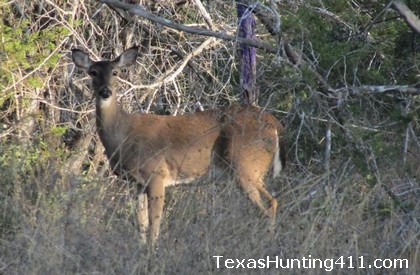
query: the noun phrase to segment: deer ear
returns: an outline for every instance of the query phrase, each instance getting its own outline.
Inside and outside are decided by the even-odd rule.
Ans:
[[[121,68],[133,65],[135,62],[138,55],[138,48],[139,47],[136,46],[132,47],[123,52],[119,57],[114,60],[115,63],[116,61],[117,66]]]
[[[73,49],[72,52],[72,59],[75,65],[80,68],[84,70],[84,71],[88,71],[89,67],[93,64],[93,62],[86,53],[81,50],[77,49]]]

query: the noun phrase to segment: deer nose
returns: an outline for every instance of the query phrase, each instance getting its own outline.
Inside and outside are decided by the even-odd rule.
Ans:
[[[104,86],[104,88],[103,86],[101,90],[100,88],[99,95],[102,97],[100,98],[106,99],[112,95],[112,93],[110,89],[106,86]]]

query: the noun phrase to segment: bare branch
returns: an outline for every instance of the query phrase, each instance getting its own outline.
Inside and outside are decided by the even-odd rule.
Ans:
[[[229,41],[234,41],[252,46],[266,51],[272,53],[276,53],[278,52],[277,48],[273,46],[263,42],[251,39],[247,39],[243,38],[223,32],[219,32],[213,31],[207,29],[192,27],[187,26],[182,24],[176,23],[170,20],[157,16],[145,10],[139,6],[125,3],[115,0],[97,0],[100,2],[109,6],[114,9],[118,9],[126,11],[147,19],[155,23],[160,24],[167,27],[186,32],[194,34],[218,38]]]
[[[213,38],[209,38],[202,43],[202,44],[187,55],[185,57],[179,64],[177,64],[170,69],[161,77],[158,80],[151,84],[143,85],[133,85],[126,81],[121,79],[119,80],[131,86],[125,93],[126,94],[130,93],[132,89],[146,89],[151,90],[156,88],[164,84],[175,80],[177,76],[181,73],[184,68],[193,57],[199,54],[207,48],[213,46],[219,42]],[[143,96],[144,97],[148,95],[146,92]]]
[[[325,133],[325,140],[324,153],[324,157],[323,161],[324,171],[328,173],[330,170],[331,149],[331,128],[332,124],[330,120],[328,120],[327,129]]]
[[[61,48],[68,40],[68,38],[65,38],[51,53],[51,54],[44,59],[37,67],[25,75],[17,81],[10,86],[5,88],[3,91],[4,92],[5,92],[12,89],[16,87],[16,85],[22,82],[26,79],[28,78],[38,71],[40,71],[50,58],[52,58],[54,54],[56,54]]]
[[[252,12],[256,15],[261,22],[272,35],[278,35],[280,32],[280,17],[275,8],[275,5],[273,1],[271,3],[271,7],[266,6],[261,3],[257,2],[254,0],[240,0],[236,1],[248,7],[252,8]]]
[[[218,38],[229,41],[235,41],[241,43],[273,53],[279,53],[277,48],[257,40],[244,38],[237,36],[228,34],[223,32],[219,32],[201,28],[190,27],[185,25],[173,22],[172,21],[155,15],[145,10],[141,6],[128,4],[115,0],[98,0],[98,1],[107,5],[116,10],[124,10],[149,20],[155,23],[163,25],[167,27],[194,34]],[[284,45],[285,51],[288,57],[293,64],[300,66],[301,62],[300,57],[286,39],[284,39]],[[334,93],[334,91],[321,75],[314,69],[312,70],[321,86],[323,93],[329,96]],[[257,16],[262,14],[260,12],[256,12]]]
[[[214,24],[211,18],[211,17],[205,8],[201,1],[202,0],[193,0],[193,1],[199,10],[204,19],[211,30],[217,30],[217,28]]]
[[[284,50],[289,60],[295,65],[299,67],[301,67],[301,66],[306,63],[302,60],[302,58],[295,50],[290,44],[288,40],[285,38],[283,39],[284,49]],[[335,92],[332,88],[327,82],[322,75],[317,72],[314,68],[310,67],[311,70],[314,74],[321,88],[323,93],[328,96],[332,95],[336,97]]]
[[[370,85],[363,85],[365,86],[351,87],[346,87],[335,90],[337,92],[348,92],[353,95],[361,94],[366,93],[385,94],[386,93],[399,93],[409,95],[420,95],[420,87],[405,85],[391,85],[387,86],[383,85],[374,86]]]
[[[403,16],[407,24],[415,31],[420,34],[420,20],[405,4],[402,0],[397,0],[392,2],[392,7],[402,16]]]

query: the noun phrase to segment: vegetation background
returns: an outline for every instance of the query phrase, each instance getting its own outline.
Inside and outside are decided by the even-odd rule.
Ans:
[[[238,272],[216,267],[215,255],[243,259],[255,259],[278,256],[284,259],[307,257],[342,260],[347,267],[349,258],[365,257],[365,267],[375,259],[408,259],[409,268],[378,269],[368,268],[351,270],[334,265],[334,273],[376,274],[381,273],[416,274],[420,272],[420,177],[419,115],[420,37],[393,8],[390,1],[335,0],[313,1],[260,1],[260,5],[271,6],[280,16],[281,32],[274,36],[257,20],[257,39],[279,49],[277,54],[258,49],[257,78],[260,94],[259,104],[277,116],[287,128],[288,165],[279,180],[268,182],[269,189],[278,197],[280,203],[275,234],[266,233],[266,221],[233,183],[211,182],[170,189],[167,193],[165,216],[157,254],[150,255],[139,245],[134,213],[133,187],[111,175],[95,130],[94,106],[87,76],[76,71],[71,61],[70,50],[75,47],[88,51],[94,59],[113,58],[133,44],[143,45],[143,55],[121,81],[120,102],[127,111],[141,111],[172,115],[192,112],[197,109],[230,104],[238,99],[237,43],[178,31],[106,6],[97,1],[29,0],[0,0],[0,274],[54,274],[69,273],[98,274],[191,273]],[[197,6],[198,1],[166,1],[130,0],[156,15],[191,27],[210,28]],[[235,35],[237,27],[235,1],[201,1],[211,20],[213,30]],[[287,270],[293,273],[323,274],[324,268]],[[417,0],[404,2],[419,17],[420,9]],[[336,97],[324,91],[317,76],[322,76]],[[271,269],[252,272],[276,274],[282,270]],[[286,49],[293,49],[297,60],[291,61]],[[381,93],[382,84],[389,88]]]

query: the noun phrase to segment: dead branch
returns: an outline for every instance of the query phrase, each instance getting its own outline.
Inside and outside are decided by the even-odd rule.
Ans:
[[[398,12],[404,19],[409,26],[415,31],[420,34],[420,19],[406,6],[404,2],[400,0],[397,0],[392,2],[392,8]]]
[[[274,2],[271,2],[271,7],[267,7],[260,3],[256,3],[252,0],[238,0],[241,4],[246,6],[252,8],[252,12],[256,15],[261,22],[272,35],[280,35],[280,16],[277,12],[274,6]],[[282,43],[284,51],[289,61],[295,65],[299,67],[307,63],[302,60],[302,56],[292,47],[287,38],[282,37]],[[323,93],[328,96],[336,97],[332,88],[327,82],[322,75],[318,73],[315,69],[310,67],[311,70],[316,78]]]
[[[184,58],[179,64],[177,64],[168,70],[165,74],[152,84],[142,85],[135,85],[131,84],[127,81],[120,79],[120,81],[130,85],[132,87],[126,91],[125,94],[130,93],[132,89],[141,89],[152,90],[166,83],[174,81],[179,74],[181,73],[184,68],[193,57],[198,55],[207,48],[211,47],[218,44],[217,40],[211,37],[202,43],[202,44],[187,55]],[[150,94],[148,93],[144,93],[142,97],[143,98]]]
[[[134,14],[147,19],[155,23],[171,28],[189,33],[217,38],[229,41],[234,41],[240,43],[246,44],[250,46],[264,50],[271,53],[276,53],[278,52],[277,48],[270,45],[257,40],[243,38],[223,32],[219,32],[206,29],[187,26],[182,24],[176,23],[172,21],[155,15],[145,10],[141,7],[137,5],[128,4],[115,0],[97,0],[100,2],[109,6],[113,9],[117,9],[127,11]]]
[[[240,0],[236,1],[252,9],[252,11],[258,18],[265,27],[269,32],[269,33],[273,35],[277,35],[280,34],[280,17],[275,8],[273,2],[271,3],[271,7],[266,6],[261,3],[257,2],[257,4],[255,0]]]
[[[324,153],[324,157],[323,161],[324,171],[328,173],[330,170],[331,149],[331,128],[332,124],[330,120],[329,120],[327,125],[327,129],[325,133],[325,140]]]
[[[408,95],[420,95],[420,87],[405,85],[387,85],[389,86],[381,85],[376,86],[368,85],[362,85],[364,86],[352,87],[346,87],[335,90],[338,93],[347,92],[352,95],[356,95],[370,93],[376,94],[397,93]]]
[[[119,11],[119,15],[123,10],[147,19],[155,23],[163,25],[170,28],[194,34],[213,37],[229,41],[234,41],[267,51],[275,54],[279,52],[278,48],[272,46],[257,40],[243,38],[223,32],[214,31],[201,28],[190,27],[182,24],[176,23],[172,21],[155,15],[145,10],[141,6],[124,3],[116,0],[97,0],[100,2],[109,6],[111,9]],[[284,47],[286,55],[292,63],[298,66],[302,65],[301,62],[300,57],[286,39],[283,40]],[[335,97],[334,91],[325,80],[314,68],[313,71],[321,87],[324,94]],[[258,17],[263,14],[261,7],[255,13]],[[271,27],[265,26],[269,29],[275,29],[274,26]],[[277,34],[277,31],[273,32]]]
[[[204,19],[211,30],[217,30],[217,28],[214,24],[209,13],[207,11],[201,1],[202,0],[193,0],[194,3],[199,10],[201,15],[202,15],[203,19]]]

